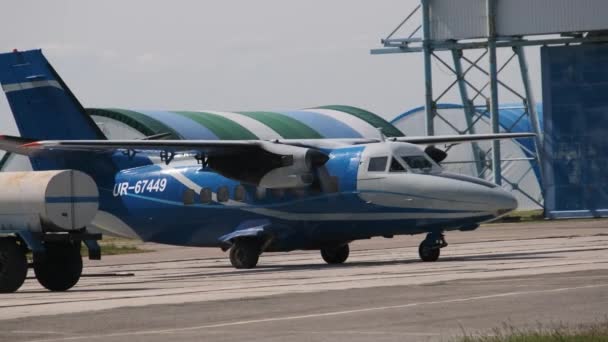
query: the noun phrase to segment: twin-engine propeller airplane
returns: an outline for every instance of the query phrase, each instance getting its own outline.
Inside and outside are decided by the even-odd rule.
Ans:
[[[332,265],[347,261],[350,241],[380,236],[428,233],[418,249],[422,261],[436,261],[446,244],[445,231],[476,229],[482,222],[494,219],[516,208],[514,196],[492,183],[443,171],[439,163],[447,154],[433,145],[484,140],[529,137],[533,134],[493,134],[365,139],[261,140],[159,140],[163,135],[141,140],[107,140],[39,50],[0,54],[0,80],[22,137],[2,136],[0,149],[28,156],[35,171],[19,173],[26,181],[51,170],[69,170],[73,176],[65,178],[70,190],[65,195],[49,182],[42,185],[48,191],[36,201],[16,183],[2,182],[10,173],[0,174],[3,191],[14,195],[0,199],[47,208],[33,211],[36,217],[11,212],[11,221],[0,222],[0,290],[5,292],[18,290],[25,276],[25,250],[34,250],[34,271],[40,283],[51,290],[67,290],[77,282],[83,267],[78,248],[82,241],[98,253],[92,230],[165,244],[221,248],[230,251],[230,261],[235,268],[253,268],[263,252],[302,250],[320,250],[323,260]]]

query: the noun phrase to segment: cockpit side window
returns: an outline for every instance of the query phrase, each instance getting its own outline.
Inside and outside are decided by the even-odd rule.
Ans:
[[[373,157],[369,159],[368,173],[369,172],[382,172],[386,171],[387,161],[388,161],[388,157],[384,156],[386,157]]]
[[[428,160],[425,156],[421,155],[415,155],[413,156],[402,156],[403,161],[407,164],[412,171],[417,172],[427,172],[432,170],[433,166],[430,160]]]
[[[397,158],[392,158],[391,163],[389,170],[389,172],[406,172],[405,168],[395,159]]]

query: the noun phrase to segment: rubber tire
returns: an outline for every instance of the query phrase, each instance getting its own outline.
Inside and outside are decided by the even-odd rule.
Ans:
[[[435,247],[435,248],[429,243],[425,241],[423,241],[419,246],[419,255],[421,260],[425,262],[434,262],[438,260],[440,255],[440,248]]]
[[[345,244],[340,246],[331,248],[325,248],[321,249],[321,255],[324,261],[328,264],[340,264],[344,263],[347,259],[349,255],[349,244]]]
[[[48,290],[58,292],[68,290],[78,283],[82,273],[83,267],[83,263],[80,251],[80,243],[46,243],[46,254],[40,258],[34,257],[34,267],[35,275],[39,283]]]
[[[258,241],[250,239],[236,240],[230,250],[230,259],[232,266],[238,269],[249,269],[253,268],[257,265],[261,251],[260,250],[260,245]]]
[[[16,239],[0,239],[0,293],[11,293],[17,291],[23,284],[27,276],[28,264],[25,251],[22,247],[18,245]]]

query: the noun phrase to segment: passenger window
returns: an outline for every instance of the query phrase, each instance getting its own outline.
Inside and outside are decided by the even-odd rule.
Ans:
[[[427,172],[431,170],[433,166],[433,165],[426,157],[421,155],[416,155],[418,156],[403,156],[402,158],[405,163],[414,171],[423,171]]]
[[[190,205],[194,203],[196,194],[194,190],[190,189],[186,189],[183,194],[183,204],[186,205]]]
[[[207,188],[203,188],[200,192],[200,201],[205,204],[211,203],[212,201],[212,193],[211,189]]]
[[[271,196],[276,199],[282,199],[285,195],[285,190],[283,189],[271,189]]]
[[[256,188],[256,199],[261,200],[265,199],[266,198],[267,190],[266,188],[265,188],[260,187]]]
[[[218,188],[217,193],[217,200],[220,202],[224,202],[228,201],[229,197],[229,191],[227,187],[225,186],[221,186],[223,187]]]
[[[372,157],[374,158],[370,158],[369,162],[368,171],[371,172],[382,172],[386,170],[386,168],[388,157]]]
[[[237,201],[243,201],[245,200],[246,192],[245,187],[242,185],[238,185],[235,187],[234,194],[234,199]]]
[[[389,170],[391,172],[406,172],[405,168],[394,158],[392,158],[391,163]]]

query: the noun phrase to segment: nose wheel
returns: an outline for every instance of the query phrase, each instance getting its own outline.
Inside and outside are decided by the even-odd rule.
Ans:
[[[422,241],[419,247],[419,255],[421,260],[425,262],[433,262],[438,260],[440,255],[440,249],[447,246],[448,244],[445,239],[443,234],[435,233],[429,233],[426,238],[426,239]]]
[[[261,251],[261,245],[258,240],[250,239],[240,239],[236,240],[230,250],[230,259],[232,266],[238,269],[248,269],[253,268],[257,265]]]

